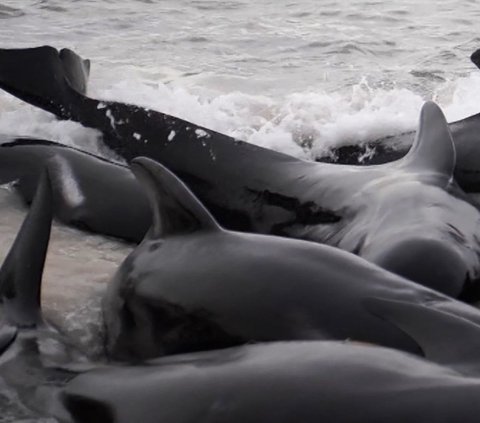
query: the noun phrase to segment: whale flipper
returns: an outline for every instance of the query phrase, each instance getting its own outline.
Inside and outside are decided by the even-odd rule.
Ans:
[[[443,310],[439,307],[378,298],[367,298],[364,302],[365,307],[372,313],[396,326],[417,342],[427,359],[450,367],[467,374],[480,374],[480,326],[471,321]],[[443,336],[438,336],[439,331]]]
[[[6,324],[23,328],[34,327],[42,322],[40,301],[42,276],[50,235],[53,209],[51,189],[47,170],[42,175],[31,207],[3,264],[0,270],[0,300],[3,305],[3,315]]]
[[[442,111],[434,102],[429,101],[425,103],[421,110],[419,126],[413,145],[408,153],[401,161],[401,165],[416,171],[427,171],[445,175],[451,179],[455,168],[456,160],[456,155],[455,148],[449,128],[448,124]]]
[[[141,157],[133,160],[131,166],[132,171],[145,189],[151,205],[153,216],[152,227],[148,234],[149,238],[157,238],[189,233],[199,230],[219,230],[220,226],[210,213],[181,180],[160,164],[148,158]]]
[[[0,87],[15,96],[33,105],[37,106],[65,119],[69,119],[71,115],[71,97],[76,93],[85,94],[89,72],[90,64],[88,60],[84,60],[70,50],[64,49],[59,52],[55,48],[48,46],[36,47],[38,48],[20,49],[0,49]]]

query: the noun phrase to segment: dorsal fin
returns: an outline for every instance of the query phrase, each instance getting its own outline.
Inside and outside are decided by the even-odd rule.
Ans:
[[[221,229],[218,223],[203,205],[179,178],[159,163],[147,158],[140,157],[133,160],[130,168],[146,191],[152,209],[153,219],[152,227],[148,233],[148,238],[157,238],[185,234],[200,230],[217,230]]]
[[[52,194],[47,169],[42,174],[30,209],[0,270],[0,300],[3,304],[4,312],[4,319],[11,325],[19,327],[34,327],[42,321],[40,300],[42,275],[50,236],[52,217]]]
[[[456,154],[455,149],[449,128],[444,115],[440,108],[433,102],[426,102],[422,108],[420,116],[419,127],[413,144],[408,153],[401,161],[402,165],[412,170],[419,171],[433,172],[443,174],[448,177],[452,177],[456,161]]]
[[[400,301],[375,298],[369,298],[363,301],[367,309],[372,313],[396,326],[412,338],[420,346],[426,358],[437,363],[445,365],[466,374],[480,374],[480,326],[471,321],[431,306]]]

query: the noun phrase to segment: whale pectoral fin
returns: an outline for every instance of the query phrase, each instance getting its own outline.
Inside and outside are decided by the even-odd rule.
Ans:
[[[456,153],[449,127],[444,115],[439,106],[432,102],[426,102],[421,110],[419,126],[413,145],[407,155],[400,161],[401,165],[410,170],[424,172],[432,172],[442,174],[450,178],[452,177],[456,162]]]
[[[34,327],[42,321],[40,300],[41,294],[41,281],[50,235],[52,216],[52,194],[48,174],[45,170],[41,176],[31,207],[0,270],[0,302],[3,306],[3,316],[6,322],[13,326],[24,327]]]
[[[400,301],[389,300],[378,298],[369,298],[364,300],[364,304],[368,311],[394,325],[411,337],[419,345],[427,359],[450,367],[461,372],[480,374],[480,326],[466,319],[439,309],[433,305],[417,304]]]
[[[153,219],[152,226],[147,236],[151,239],[190,233],[201,230],[221,230],[220,226],[209,212],[180,179],[162,165],[148,158],[140,157],[133,160],[130,168],[146,191],[152,209]]]
[[[0,355],[3,354],[16,338],[18,332],[17,328],[5,323],[0,326]]]
[[[0,49],[0,87],[11,94],[35,106],[39,107],[65,119],[71,119],[72,95],[76,94],[81,95],[85,94],[89,69],[89,62],[82,59],[70,50],[63,50],[59,53],[55,48],[48,46],[24,49]]]

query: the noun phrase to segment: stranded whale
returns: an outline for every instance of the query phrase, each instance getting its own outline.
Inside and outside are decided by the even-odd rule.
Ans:
[[[15,181],[15,187],[27,203],[31,203],[40,176],[48,162],[52,185],[54,204],[54,213],[62,222],[98,233],[118,237],[129,241],[140,242],[151,224],[151,216],[148,201],[133,175],[127,167],[63,145],[42,140],[24,139],[18,139],[0,144],[0,183]],[[55,156],[55,161],[50,159]]]
[[[343,423],[397,423],[412,422],[477,423],[479,412],[480,379],[466,377],[448,368],[436,365],[402,352],[369,346],[317,341],[313,342],[293,342],[252,345],[217,351],[167,357],[134,367],[114,367],[97,370],[76,377],[59,393],[57,417],[63,422],[76,423],[90,422],[127,423],[134,421],[153,423],[164,421],[171,423],[198,422],[242,423],[246,422],[279,423],[301,422],[306,423],[330,422]]]
[[[50,233],[53,201],[48,167],[42,176],[30,210],[0,272],[0,294],[3,319],[0,326],[0,378],[2,389],[8,386],[14,387],[20,401],[17,410],[10,401],[2,417],[28,419],[54,416],[61,422],[128,422],[138,419],[147,423],[166,417],[173,423],[193,419],[199,421],[216,419],[223,422],[266,421],[289,421],[293,418],[308,422],[322,418],[342,423],[368,422],[403,421],[407,418],[470,422],[477,421],[479,380],[472,376],[479,373],[478,346],[478,326],[446,312],[433,308],[416,305],[406,315],[401,309],[412,304],[387,301],[374,301],[366,306],[417,338],[429,356],[432,345],[432,358],[443,363],[443,367],[398,351],[340,342],[294,342],[251,345],[217,351],[167,357],[132,367],[106,367],[85,372],[78,376],[68,368],[72,360],[78,359],[54,330],[48,327],[41,317],[40,294],[41,275]],[[444,344],[436,335],[448,334],[448,343]],[[171,225],[163,225],[163,231],[175,230]],[[168,196],[165,207],[173,206]],[[183,215],[174,224],[185,222]]]
[[[137,155],[147,156],[163,164],[176,173],[192,190],[223,226],[230,229],[286,236],[330,244],[355,253],[415,281],[467,300],[478,299],[479,258],[478,213],[461,189],[451,180],[455,166],[455,152],[444,116],[434,104],[428,103],[423,109],[419,134],[410,154],[401,161],[369,169],[349,166],[338,166],[306,162],[242,142],[163,113],[115,102],[104,102],[86,97],[75,85],[85,86],[85,83],[70,84],[71,72],[62,59],[62,54],[50,47],[18,50],[0,50],[0,86],[11,93],[64,119],[72,119],[102,131],[105,143],[129,161]],[[83,62],[77,56],[78,69]],[[37,70],[33,79],[32,66]]]
[[[145,239],[126,259],[108,287],[104,303],[108,351],[113,358],[130,360],[150,358],[160,355],[224,347],[247,342],[304,339],[352,339],[385,345],[415,352],[437,350],[431,346],[419,345],[404,334],[415,333],[414,340],[433,334],[427,343],[438,343],[440,339],[453,341],[452,331],[445,329],[456,322],[464,321],[466,327],[473,326],[477,332],[480,314],[476,309],[390,273],[352,254],[329,246],[281,237],[243,233],[224,230],[185,185],[168,170],[152,160],[141,158],[132,162],[132,169],[146,190],[152,206],[153,224]],[[425,329],[427,318],[437,323]],[[392,300],[404,303],[391,305]]]

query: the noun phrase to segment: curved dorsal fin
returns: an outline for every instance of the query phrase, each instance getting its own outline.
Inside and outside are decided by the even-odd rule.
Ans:
[[[41,283],[43,271],[50,235],[53,209],[51,188],[47,169],[42,174],[30,209],[0,270],[0,302],[3,303],[4,317],[9,324],[19,327],[34,327],[42,321],[40,300],[41,294]]]
[[[412,338],[419,345],[427,359],[450,367],[465,374],[480,375],[480,326],[467,319],[432,306],[378,298],[369,298],[364,300],[365,307],[372,313],[396,326]]]
[[[401,161],[402,165],[412,170],[438,173],[446,175],[450,178],[453,174],[456,161],[456,154],[455,149],[449,128],[444,115],[439,106],[430,101],[424,104],[421,111],[419,126],[414,142],[409,152]]]
[[[221,229],[218,223],[203,205],[180,179],[162,165],[150,159],[140,157],[133,160],[130,167],[136,177],[145,189],[151,205],[153,217],[152,227],[148,234],[149,239],[190,233],[199,230],[217,230]]]

